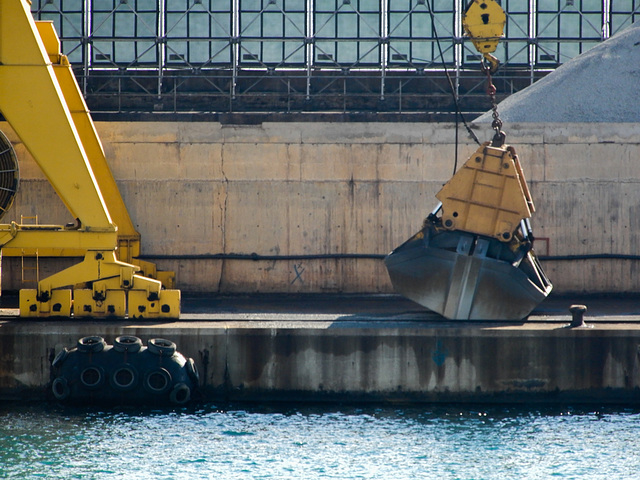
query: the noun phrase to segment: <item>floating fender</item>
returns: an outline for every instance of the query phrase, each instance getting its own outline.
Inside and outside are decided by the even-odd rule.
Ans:
[[[67,403],[83,404],[154,405],[182,405],[188,403],[199,384],[199,375],[193,359],[184,357],[178,350],[174,342],[160,338],[149,339],[145,347],[139,337],[124,335],[116,338],[111,346],[100,335],[80,338],[74,348],[63,348],[54,358],[52,362],[53,380],[51,386],[51,392],[56,400]]]

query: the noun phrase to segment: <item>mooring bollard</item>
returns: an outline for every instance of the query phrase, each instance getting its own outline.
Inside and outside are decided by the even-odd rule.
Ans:
[[[571,328],[578,327],[585,327],[587,326],[584,320],[584,314],[587,310],[587,305],[571,305],[569,310],[572,315],[572,320],[570,326]]]

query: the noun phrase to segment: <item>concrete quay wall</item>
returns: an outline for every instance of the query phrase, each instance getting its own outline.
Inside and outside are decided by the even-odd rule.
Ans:
[[[10,321],[0,323],[0,399],[45,400],[51,381],[50,361],[60,349],[74,347],[79,337],[99,333],[110,343],[120,334],[137,335],[146,343],[150,338],[162,337],[175,341],[181,354],[194,359],[201,376],[200,401],[354,401],[395,402],[565,402],[637,404],[640,400],[640,329],[633,324],[596,325],[591,328],[567,329],[561,324],[530,324],[514,326],[427,325],[350,328],[331,322],[292,326],[283,325],[255,326],[230,322],[147,325],[63,322],[36,322]]]
[[[455,133],[453,124],[393,123],[266,123],[259,125],[225,125],[213,122],[98,122],[97,128],[111,167],[134,222],[143,237],[143,254],[181,257],[156,261],[161,269],[176,270],[178,287],[187,292],[342,292],[385,293],[393,291],[381,259],[339,257],[348,254],[386,254],[420,229],[423,219],[436,206],[435,194],[454,172]],[[506,124],[507,141],[518,151],[537,210],[532,220],[539,255],[553,258],[577,255],[580,259],[543,261],[543,266],[558,292],[635,292],[638,287],[639,260],[602,257],[640,254],[640,124]],[[73,220],[7,123],[0,126],[15,144],[20,158],[22,186],[13,208],[3,222],[37,214],[40,223],[66,223]],[[217,253],[272,255],[332,255],[337,258],[301,258],[261,261],[202,258]],[[20,259],[3,259],[2,289],[10,290],[21,288]],[[461,127],[458,166],[478,147]],[[489,140],[493,134],[486,124],[474,128],[481,141]],[[57,269],[64,261],[42,262],[41,275]]]

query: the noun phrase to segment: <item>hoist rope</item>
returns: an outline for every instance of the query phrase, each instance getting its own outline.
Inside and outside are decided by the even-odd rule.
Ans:
[[[435,38],[444,71],[447,78],[454,103],[456,114],[455,121],[456,125],[455,152],[454,166],[453,173],[457,171],[459,141],[458,140],[458,118],[461,119],[468,133],[479,146],[481,143],[469,126],[460,108],[457,94],[443,55],[443,53],[439,37],[436,26],[435,17],[433,10],[431,7],[431,0],[426,0],[426,4],[428,9],[432,24],[433,34]]]

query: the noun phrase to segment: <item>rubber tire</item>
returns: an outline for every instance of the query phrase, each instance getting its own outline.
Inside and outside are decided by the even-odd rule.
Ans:
[[[160,338],[155,338],[149,340],[147,344],[149,352],[150,352],[156,355],[171,357],[175,353],[177,348],[175,343],[169,340],[164,339]]]
[[[82,370],[80,374],[80,382],[83,387],[87,389],[92,390],[99,388],[104,382],[105,377],[103,369],[99,367],[93,366],[89,366]],[[94,383],[87,383],[84,378],[84,374],[90,370],[95,370],[98,374],[98,380]]]
[[[57,354],[51,364],[53,368],[57,368],[62,365],[69,355],[69,351],[66,347]]]
[[[187,403],[190,399],[191,390],[186,384],[182,383],[177,383],[173,389],[169,397],[170,402],[174,404],[181,405]]]
[[[154,394],[160,394],[164,393],[171,387],[172,381],[172,377],[169,371],[163,368],[159,368],[146,373],[144,381],[144,385],[145,389]],[[159,389],[154,387],[150,382],[151,377],[155,374],[159,374],[164,378],[166,382],[163,387]]]
[[[84,337],[78,340],[77,344],[77,348],[79,352],[86,353],[98,353],[104,350],[106,343],[103,337],[97,336],[87,336],[89,337]]]
[[[111,375],[110,380],[111,385],[115,390],[122,391],[127,391],[133,389],[138,383],[139,376],[138,373],[134,367],[128,364],[119,366],[115,369]],[[131,382],[125,385],[118,383],[116,375],[121,371],[127,371],[131,373]]]
[[[196,366],[194,361],[192,358],[188,358],[185,366],[187,371],[188,377],[191,379],[195,386],[198,386],[200,380],[199,373]]]
[[[54,396],[57,400],[62,401],[68,398],[70,394],[70,388],[67,381],[65,377],[57,377],[52,384],[52,392]],[[58,387],[62,389],[61,391],[58,391]]]
[[[119,352],[135,353],[139,352],[142,347],[142,343],[141,339],[135,336],[127,335],[121,335],[116,338],[114,342],[114,349]]]

